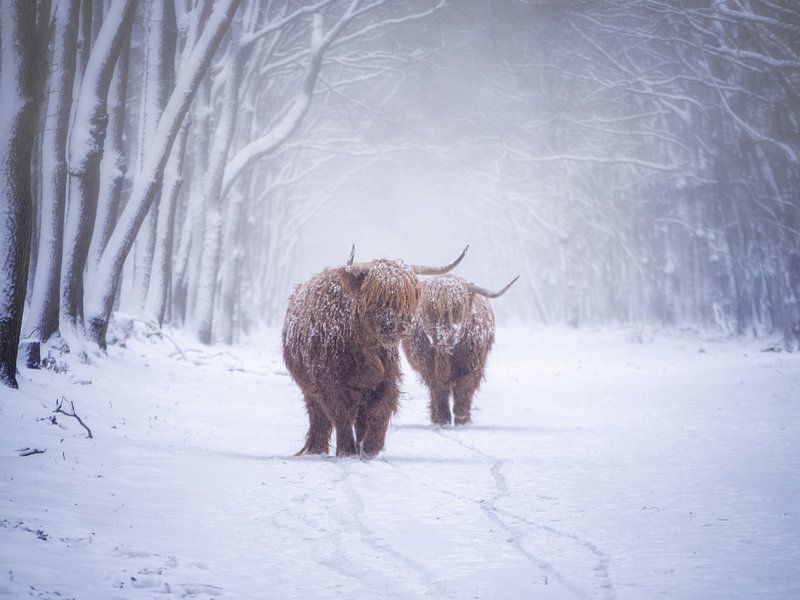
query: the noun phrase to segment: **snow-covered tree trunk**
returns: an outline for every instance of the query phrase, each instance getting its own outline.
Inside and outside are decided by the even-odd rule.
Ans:
[[[229,27],[240,0],[226,0],[215,3],[214,10],[186,62],[179,71],[175,87],[159,120],[157,129],[149,145],[149,153],[134,179],[131,195],[105,249],[87,297],[87,334],[90,339],[105,348],[105,337],[116,291],[124,261],[130,250],[134,239],[163,179],[163,172],[179,130],[194,96],[211,60]]]
[[[236,119],[239,108],[238,104],[243,52],[239,42],[239,36],[233,36],[225,69],[225,84],[222,100],[222,108],[213,134],[208,169],[204,180],[203,195],[205,202],[205,227],[201,255],[199,277],[193,322],[194,332],[202,343],[211,343],[214,303],[219,266],[224,205],[222,201],[221,190],[229,150],[236,126]]]
[[[193,192],[195,188],[188,180],[185,185],[186,195],[185,209],[174,261],[170,295],[171,295],[170,312],[174,323],[185,323],[188,316],[189,284],[189,275],[192,250],[193,245],[197,243],[197,236],[201,230],[202,224],[196,214],[200,212],[201,195]],[[194,172],[194,163],[197,159],[198,149],[195,147],[191,160],[186,162],[191,162],[190,173]]]
[[[148,0],[146,9],[145,40],[145,56],[142,77],[141,108],[139,116],[139,148],[137,169],[138,171],[148,150],[148,142],[152,137],[156,129],[159,117],[163,111],[169,94],[173,75],[176,45],[176,27],[174,6],[172,0]],[[137,312],[143,311],[145,307],[153,264],[156,240],[156,232],[158,217],[158,208],[152,207],[148,211],[135,241],[133,254],[134,264],[133,297],[129,299],[131,309]]]
[[[189,126],[186,122],[178,135],[177,141],[166,165],[160,200],[158,204],[158,225],[155,242],[152,270],[150,275],[145,308],[145,315],[159,324],[163,324],[172,274],[175,217],[177,200],[181,185],[186,142],[188,137]]]
[[[26,323],[26,331],[38,340],[45,341],[57,331],[59,316],[59,283],[63,243],[63,225],[66,197],[66,148],[72,101],[72,88],[75,69],[78,22],[78,4],[71,0],[56,0],[53,22],[54,26],[48,80],[47,97],[44,112],[41,153],[40,221],[35,273]]]
[[[39,42],[36,38],[36,3],[25,0],[15,0],[4,5],[0,11],[0,126],[0,197],[0,384],[17,388],[16,366],[28,272],[33,200],[31,190],[31,157],[33,141],[35,137],[37,68]]]
[[[234,318],[239,287],[243,249],[241,240],[244,202],[244,195],[242,189],[236,189],[232,194],[226,208],[226,216],[223,229],[223,249],[221,264],[219,299],[215,311],[214,327],[216,340],[229,344],[233,343],[234,337]],[[237,187],[246,188],[242,185]]]
[[[183,182],[181,186],[182,208],[182,222],[175,256],[172,267],[172,279],[169,293],[170,301],[169,311],[172,323],[185,325],[191,313],[191,305],[196,295],[190,292],[199,264],[200,252],[196,250],[201,244],[203,223],[202,214],[202,184],[208,160],[212,81],[208,77],[201,82],[194,99],[190,117],[191,125],[188,135],[187,143],[192,150],[185,159],[182,176]],[[205,19],[192,19],[182,51],[181,56],[186,55],[194,45]],[[201,7],[210,12],[210,4],[206,3]]]
[[[61,274],[60,326],[63,335],[67,329],[71,337],[80,331],[83,312],[83,275],[96,214],[99,185],[99,169],[107,122],[107,96],[115,64],[123,44],[127,42],[136,8],[137,0],[121,0],[110,5],[90,54],[77,102],[75,120],[70,133],[68,166],[69,170],[68,195],[64,235],[64,252]]]
[[[86,271],[91,275],[95,270],[112,230],[118,214],[127,167],[127,156],[123,143],[124,137],[130,48],[126,45],[122,49],[115,68],[108,96],[108,125],[100,168],[100,183],[96,215]]]
[[[176,300],[183,306],[179,311],[183,316],[183,320],[188,326],[194,313],[199,277],[202,244],[205,227],[205,198],[203,194],[204,177],[208,170],[211,132],[211,82],[206,80],[202,85],[196,101],[193,118],[192,147],[192,177],[186,217],[189,221],[187,225],[189,235],[179,249],[175,287],[177,291]]]
[[[235,332],[234,318],[237,302],[240,298],[241,271],[244,249],[243,235],[245,231],[244,223],[246,202],[251,188],[250,177],[242,176],[232,192],[225,208],[226,214],[223,227],[223,235],[221,252],[218,302],[215,302],[214,315],[214,339],[229,344],[233,343]],[[253,111],[248,109],[240,120],[241,131],[251,132],[253,121]]]
[[[97,0],[81,0],[77,3],[80,8],[77,47],[75,76],[73,80],[72,91],[72,96],[73,100],[70,119],[70,123],[74,122],[75,114],[77,103],[73,101],[78,97],[84,72],[85,72],[89,57],[92,44],[92,23],[93,5]]]

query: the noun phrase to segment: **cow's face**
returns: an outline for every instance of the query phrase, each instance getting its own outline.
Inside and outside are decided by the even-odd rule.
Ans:
[[[366,308],[366,325],[374,332],[374,336],[378,339],[385,345],[395,345],[399,342],[400,338],[408,332],[412,319],[412,315],[400,312],[391,306],[375,306],[377,307]]]
[[[428,281],[424,284],[421,310],[419,316],[423,330],[431,344],[438,350],[449,352],[456,346],[461,339],[465,324],[471,312],[473,294],[469,291],[461,278],[453,276],[441,276]]]
[[[418,307],[421,294],[420,285],[412,268],[403,261],[380,259],[369,262],[356,273],[343,269],[343,278],[356,298],[356,317],[366,335],[384,346],[396,346],[401,338],[408,330]]]

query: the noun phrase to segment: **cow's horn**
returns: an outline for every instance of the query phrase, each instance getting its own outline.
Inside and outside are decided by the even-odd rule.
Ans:
[[[418,265],[413,265],[412,267],[415,273],[419,275],[438,275],[447,273],[456,267],[464,257],[470,245],[467,245],[459,256],[451,263],[442,267],[434,267]]]
[[[351,250],[350,255],[345,267],[346,272],[356,275],[360,275],[366,272],[368,268],[368,264],[362,263],[356,263],[354,264],[355,244],[353,244]]]
[[[468,283],[468,289],[472,292],[492,299],[497,298],[504,294],[519,278],[519,275],[510,282],[504,287],[500,290],[496,292],[492,292],[484,288],[474,285],[476,284]]]

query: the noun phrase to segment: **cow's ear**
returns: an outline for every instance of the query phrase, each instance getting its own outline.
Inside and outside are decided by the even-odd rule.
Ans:
[[[358,294],[365,279],[367,271],[359,269],[354,269],[350,267],[345,267],[340,270],[339,275],[342,284],[345,289],[353,294]]]

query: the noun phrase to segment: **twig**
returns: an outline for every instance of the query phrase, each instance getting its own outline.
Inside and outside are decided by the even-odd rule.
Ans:
[[[20,457],[24,457],[39,454],[44,454],[46,451],[46,449],[31,448],[27,447],[26,448],[18,449],[17,452]]]
[[[60,413],[65,415],[71,417],[75,418],[80,424],[88,433],[88,438],[93,438],[93,435],[90,429],[76,413],[74,407],[74,403],[70,401],[72,412],[67,412],[62,408],[65,398],[63,397],[57,401],[56,408],[52,413]]]

